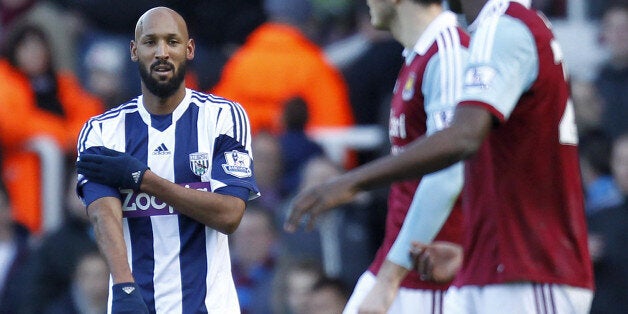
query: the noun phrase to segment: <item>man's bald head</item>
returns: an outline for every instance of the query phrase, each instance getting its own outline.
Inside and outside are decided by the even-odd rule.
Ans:
[[[135,40],[137,41],[141,36],[144,29],[144,25],[148,23],[154,22],[171,21],[176,25],[178,30],[182,36],[186,39],[190,38],[189,37],[187,25],[184,19],[180,14],[173,10],[169,8],[165,7],[155,7],[145,12],[138,20],[135,30]]]

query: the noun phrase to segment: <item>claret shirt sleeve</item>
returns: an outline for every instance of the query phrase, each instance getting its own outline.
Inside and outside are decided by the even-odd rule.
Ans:
[[[527,27],[520,21],[508,16],[495,16],[481,24],[472,36],[470,50],[470,58],[464,74],[462,95],[459,102],[462,105],[479,105],[484,107],[502,122],[508,119],[515,107],[522,94],[529,89],[538,76],[539,65],[536,44],[532,35]]]

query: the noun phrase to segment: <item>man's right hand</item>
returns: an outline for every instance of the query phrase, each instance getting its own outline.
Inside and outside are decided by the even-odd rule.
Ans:
[[[448,283],[452,281],[462,266],[463,258],[463,247],[454,243],[443,241],[435,241],[430,244],[425,244],[418,242],[413,242],[410,251],[410,255],[414,262],[413,268],[419,273],[422,280],[440,283]]]
[[[358,191],[356,191],[351,183],[348,179],[349,177],[345,174],[313,187],[306,188],[297,194],[290,206],[289,211],[289,215],[284,225],[284,229],[288,232],[294,232],[301,223],[303,218],[307,216],[307,230],[313,229],[316,218],[321,214],[339,206],[348,203],[353,200]]]
[[[112,287],[112,314],[138,314],[149,313],[148,309],[141,295],[138,285],[133,282],[114,284]]]

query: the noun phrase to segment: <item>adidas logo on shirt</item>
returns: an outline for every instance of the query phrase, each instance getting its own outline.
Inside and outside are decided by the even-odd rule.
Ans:
[[[137,184],[140,178],[141,172],[142,171],[136,171],[136,172],[131,173],[133,181]]]
[[[163,143],[154,150],[153,151],[153,155],[170,155],[171,153],[165,145]]]

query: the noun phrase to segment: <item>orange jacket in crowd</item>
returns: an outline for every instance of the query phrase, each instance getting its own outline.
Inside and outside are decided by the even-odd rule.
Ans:
[[[327,62],[321,49],[308,39],[297,29],[288,25],[269,22],[260,26],[248,37],[246,42],[226,63],[220,80],[210,93],[239,102],[248,113],[253,134],[263,129],[277,134],[282,131],[281,118],[284,103],[290,98],[298,96],[302,97],[308,105],[309,119],[306,129],[311,130],[318,127],[338,127],[353,125],[353,117],[348,97],[347,87],[340,72]]]
[[[36,154],[28,150],[28,144],[30,140],[39,136],[48,136],[56,142],[66,155],[75,157],[78,134],[84,123],[91,117],[103,112],[103,106],[100,100],[86,92],[72,73],[61,71],[57,73],[58,89],[58,96],[66,117],[59,116],[37,108],[36,99],[27,77],[5,60],[0,60],[0,139],[2,162],[2,178],[7,186],[13,209],[14,218],[35,233],[41,232],[42,222],[41,185],[39,159]],[[59,184],[63,183],[64,178],[59,178]]]

